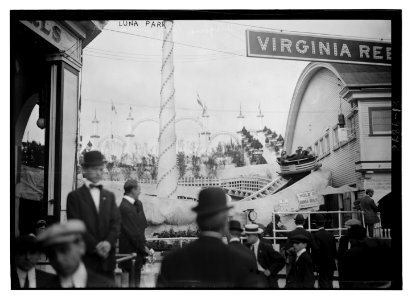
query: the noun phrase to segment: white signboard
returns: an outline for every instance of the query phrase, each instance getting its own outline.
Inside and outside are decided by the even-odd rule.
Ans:
[[[318,196],[316,192],[314,191],[307,191],[309,192],[305,192],[297,194],[298,201],[299,203],[299,207],[300,209],[305,208],[315,207],[320,205],[319,201],[318,200]]]

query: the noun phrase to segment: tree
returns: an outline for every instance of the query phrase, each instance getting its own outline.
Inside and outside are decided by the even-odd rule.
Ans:
[[[179,152],[177,155],[177,164],[179,172],[179,178],[181,178],[185,175],[187,164],[186,166],[185,156],[184,152]]]
[[[114,162],[112,161],[113,162],[108,162],[106,165],[106,167],[108,171],[111,182],[113,179],[114,173],[113,175]]]

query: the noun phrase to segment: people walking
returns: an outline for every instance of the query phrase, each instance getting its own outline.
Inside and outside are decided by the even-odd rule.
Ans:
[[[192,209],[197,213],[196,221],[200,231],[199,239],[182,248],[175,251],[166,256],[162,263],[160,273],[158,276],[157,287],[169,287],[226,288],[236,288],[259,287],[255,263],[250,257],[239,251],[223,243],[222,238],[226,233],[228,220],[228,211],[233,207],[227,205],[227,200],[224,192],[221,188],[212,187],[201,190],[198,197],[198,205]]]
[[[313,239],[317,247],[313,252],[313,256],[314,262],[318,267],[319,278],[318,281],[318,285],[320,289],[332,289],[333,287],[332,283],[333,279],[334,272],[336,269],[336,265],[335,261],[337,258],[336,242],[333,234],[325,230],[324,226],[325,222],[324,216],[321,213],[316,216],[316,223],[318,227],[318,231],[313,233]]]
[[[113,193],[103,188],[101,182],[105,161],[104,156],[98,151],[91,151],[84,154],[84,160],[82,165],[82,169],[84,178],[84,185],[78,189],[69,193],[67,200],[67,219],[78,219],[83,221],[87,229],[84,238],[86,245],[86,253],[84,257],[84,262],[87,267],[113,280],[114,279],[115,259],[115,252],[116,242],[120,232],[120,225],[121,219],[119,210],[115,202],[115,197]]]
[[[266,281],[267,286],[271,288],[278,288],[278,273],[281,271],[285,264],[285,260],[278,252],[274,250],[271,244],[266,242],[258,236],[264,231],[255,224],[246,224],[244,233],[245,233],[247,237],[247,241],[253,254],[255,256],[257,265],[257,269],[261,278]]]
[[[135,282],[130,282],[130,286],[140,287],[141,269],[145,262],[145,257],[151,254],[150,251],[146,245],[145,229],[148,225],[145,215],[142,203],[139,199],[141,189],[137,181],[130,179],[125,182],[124,187],[124,195],[119,208],[121,216],[121,230],[119,240],[119,253],[124,254],[137,253],[135,264]],[[131,260],[126,262],[120,264],[120,266],[123,270],[130,273],[132,266]]]
[[[296,254],[296,259],[292,263],[290,271],[287,275],[286,280],[286,284],[285,288],[290,289],[313,289],[315,282],[312,259],[306,250],[309,240],[306,235],[294,235],[290,240]]]

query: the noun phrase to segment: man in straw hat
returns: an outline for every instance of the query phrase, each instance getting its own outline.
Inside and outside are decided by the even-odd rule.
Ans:
[[[244,233],[246,234],[247,238],[250,248],[256,259],[257,267],[260,277],[266,283],[267,287],[274,288],[278,288],[278,279],[277,275],[279,271],[283,268],[285,264],[285,260],[278,252],[274,250],[271,244],[263,241],[259,236],[263,231],[257,224],[246,224]]]
[[[115,251],[116,241],[120,232],[120,225],[121,219],[119,210],[115,202],[115,197],[113,193],[104,189],[100,182],[102,178],[105,161],[104,156],[98,151],[91,151],[84,154],[84,160],[82,165],[82,169],[84,178],[84,185],[78,189],[69,193],[67,200],[67,215],[68,219],[79,219],[83,221],[87,230],[84,236],[84,240],[86,244],[86,253],[84,257],[84,262],[87,267],[102,275],[103,275],[114,281],[115,257]]]
[[[198,199],[198,205],[192,209],[197,215],[196,221],[200,231],[199,239],[182,248],[175,251],[166,256],[163,261],[157,283],[157,287],[186,287],[219,288],[254,287],[258,285],[254,262],[250,257],[235,249],[233,249],[223,243],[222,238],[226,232],[228,217],[228,211],[233,207],[227,205],[227,199],[224,192],[221,188],[211,187],[200,191]]]
[[[313,289],[314,287],[315,280],[312,260],[306,249],[309,239],[304,235],[296,235],[291,238],[290,242],[292,243],[294,250],[296,254],[296,258],[292,263],[290,271],[287,275],[285,288],[292,289]]]
[[[107,288],[114,287],[114,283],[107,278],[95,273],[84,265],[82,258],[86,251],[86,246],[82,237],[86,232],[85,224],[79,220],[69,220],[65,223],[57,224],[53,225],[39,235],[39,241],[44,249],[49,258],[51,264],[57,274],[49,283],[49,288]]]

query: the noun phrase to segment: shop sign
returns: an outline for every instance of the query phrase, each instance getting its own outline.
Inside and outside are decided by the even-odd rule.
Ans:
[[[307,191],[309,192],[298,193],[297,196],[299,204],[299,209],[306,208],[315,207],[320,205],[320,204],[317,193],[314,191]]]
[[[81,62],[80,56],[81,50],[81,40],[74,36],[55,21],[45,20],[34,20],[32,21],[19,21],[23,24],[35,32],[57,48],[62,51],[65,51],[67,55],[75,59],[76,61]]]
[[[253,57],[298,60],[313,61],[320,61],[359,64],[380,65],[386,65],[390,66],[392,57],[391,52],[391,44],[383,41],[370,41],[351,39],[336,38],[318,35],[286,34],[273,32],[246,30],[247,46],[247,56]]]

